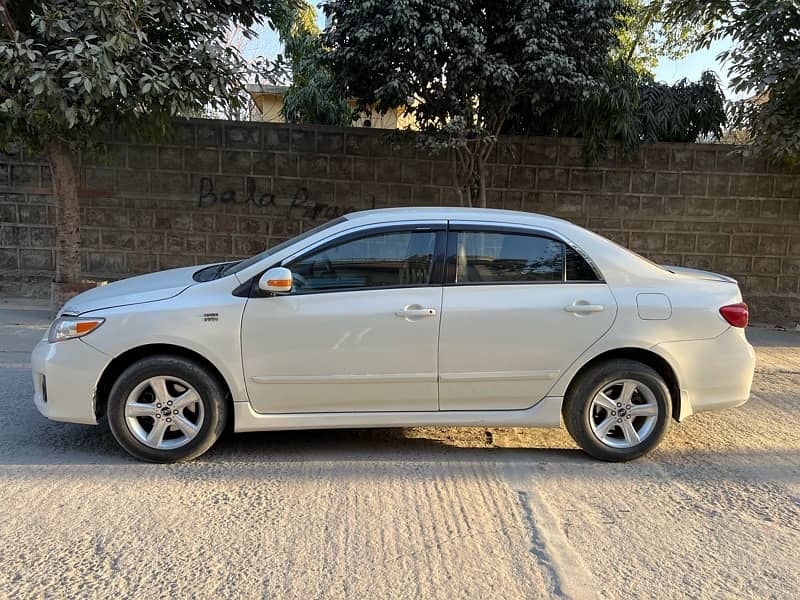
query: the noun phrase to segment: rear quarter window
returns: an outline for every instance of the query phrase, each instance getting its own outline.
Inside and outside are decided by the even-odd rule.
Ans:
[[[565,249],[566,277],[566,281],[598,281],[600,280],[594,269],[583,256],[570,246],[566,244]]]

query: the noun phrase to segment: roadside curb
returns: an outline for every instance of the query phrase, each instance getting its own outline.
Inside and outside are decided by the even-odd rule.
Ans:
[[[50,312],[50,305],[48,300],[21,298],[0,298],[0,310],[28,311],[37,312]]]

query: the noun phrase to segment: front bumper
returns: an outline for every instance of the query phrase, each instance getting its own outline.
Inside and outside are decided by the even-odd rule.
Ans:
[[[97,383],[110,357],[95,349],[79,339],[72,339],[51,344],[45,340],[41,340],[34,349],[31,358],[34,393],[34,403],[41,414],[52,420],[88,424],[97,424],[95,410],[95,394]]]
[[[739,329],[731,327],[717,337],[709,339],[662,343],[653,348],[660,354],[667,356],[669,361],[676,369],[681,391],[681,419],[695,413],[736,407],[742,405],[749,399],[755,367],[756,358],[754,350],[747,340],[743,329]]]

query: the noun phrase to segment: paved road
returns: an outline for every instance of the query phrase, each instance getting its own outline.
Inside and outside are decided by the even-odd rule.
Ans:
[[[760,357],[752,401],[738,410],[697,416],[673,428],[658,452],[632,464],[606,464],[592,461],[577,450],[565,432],[516,429],[434,429],[272,433],[229,435],[204,457],[190,464],[165,466],[136,463],[116,447],[106,425],[97,428],[47,422],[32,407],[27,354],[44,329],[44,317],[33,312],[2,309],[0,321],[0,597],[155,597],[390,598],[643,598],[710,597],[797,598],[800,591],[800,334],[751,330]]]

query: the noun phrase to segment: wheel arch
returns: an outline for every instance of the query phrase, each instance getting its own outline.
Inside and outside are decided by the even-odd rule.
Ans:
[[[98,381],[95,394],[95,415],[98,419],[105,415],[110,391],[114,383],[126,368],[138,361],[151,356],[160,355],[178,356],[192,360],[204,366],[208,371],[223,387],[231,416],[233,411],[231,387],[219,369],[208,359],[198,352],[182,346],[172,344],[158,343],[139,346],[129,349],[112,359],[105,368]]]
[[[681,397],[679,381],[676,372],[669,362],[662,356],[650,350],[634,347],[622,347],[602,352],[585,363],[574,373],[567,388],[567,394],[583,374],[590,368],[598,364],[616,359],[625,359],[637,361],[648,366],[657,372],[664,380],[669,390],[672,406],[672,417],[675,421],[679,420],[681,412]]]

